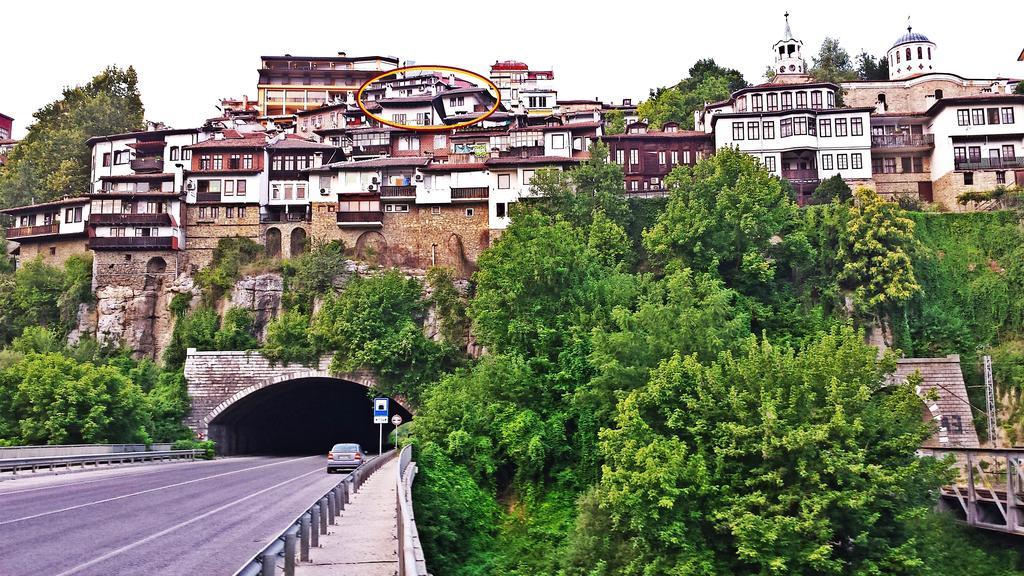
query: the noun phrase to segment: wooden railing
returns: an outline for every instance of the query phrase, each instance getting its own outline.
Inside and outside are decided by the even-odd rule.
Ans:
[[[95,250],[165,250],[174,249],[174,237],[168,236],[130,237],[127,236],[123,237],[94,237],[89,239],[89,248]]]
[[[485,199],[489,198],[489,187],[463,187],[461,188],[451,188],[451,196],[452,200]]]
[[[872,147],[907,147],[934,146],[934,135],[930,134],[888,134],[884,135],[871,135]]]
[[[367,211],[365,212],[337,212],[337,223],[340,225],[353,225],[380,226],[382,222],[383,213],[379,211]]]
[[[6,228],[6,237],[10,239],[59,233],[59,223],[35,226],[30,226],[10,228]]]
[[[130,161],[130,167],[134,172],[149,173],[163,172],[164,162],[161,158],[139,158]]]
[[[380,186],[380,194],[381,198],[415,198],[416,194],[415,186],[393,186],[388,185],[384,186]]]
[[[218,192],[197,192],[197,202],[209,203],[212,202],[221,202],[221,194]]]
[[[98,213],[94,213],[89,216],[89,224],[127,224],[154,225],[171,226],[171,221],[170,215],[166,213],[118,213],[114,214]]]
[[[1024,158],[977,158],[973,159],[955,159],[955,170],[982,170],[991,169],[995,170],[1006,169],[1017,169],[1024,168]]]

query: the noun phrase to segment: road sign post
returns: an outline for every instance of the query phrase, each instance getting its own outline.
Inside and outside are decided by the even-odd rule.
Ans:
[[[396,444],[396,448],[400,448],[399,435],[399,427],[402,422],[402,417],[398,414],[396,414],[391,417],[391,423],[395,426]]]
[[[385,397],[383,398],[375,398],[373,404],[373,422],[379,424],[379,436],[378,455],[382,454],[382,432],[383,424],[388,422],[389,406],[389,399]]]

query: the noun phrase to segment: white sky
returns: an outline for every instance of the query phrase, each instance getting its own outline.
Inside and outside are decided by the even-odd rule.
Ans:
[[[517,59],[536,69],[553,67],[560,99],[641,100],[650,88],[677,82],[698,58],[712,57],[721,65],[739,69],[750,82],[760,82],[771,57],[771,45],[782,36],[784,11],[789,9],[794,36],[804,41],[808,63],[826,35],[837,37],[853,57],[863,49],[881,56],[905,29],[908,14],[915,28],[936,43],[940,70],[972,77],[1005,76],[1024,77],[1024,64],[1016,60],[1024,46],[1019,26],[1024,18],[1024,2],[1001,2],[969,9],[918,1],[867,0],[851,4],[799,0],[782,3],[704,2],[688,5],[681,2],[636,0],[627,3],[545,0],[455,3],[390,0],[371,2],[209,2],[63,3],[38,0],[6,3],[2,11],[4,57],[0,70],[0,111],[15,118],[15,137],[23,137],[34,111],[59,96],[62,86],[84,83],[107,64],[136,66],[147,119],[162,121],[174,127],[191,127],[214,115],[218,97],[247,95],[255,100],[260,55],[324,56],[345,50],[349,55],[382,54],[422,63],[459,66],[486,75],[494,60]]]

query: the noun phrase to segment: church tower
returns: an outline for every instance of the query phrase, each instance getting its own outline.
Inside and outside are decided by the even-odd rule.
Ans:
[[[889,61],[889,76],[890,80],[904,79],[913,76],[930,73],[935,71],[934,57],[936,46],[928,37],[922,34],[913,32],[912,27],[908,24],[907,33],[898,38],[886,54]]]
[[[802,53],[803,42],[794,38],[788,18],[790,13],[785,12],[785,28],[782,40],[778,41],[773,47],[774,57],[773,71],[779,76],[776,81],[785,81],[788,75],[805,75],[806,71]]]

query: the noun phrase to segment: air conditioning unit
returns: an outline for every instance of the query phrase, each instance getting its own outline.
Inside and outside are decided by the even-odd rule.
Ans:
[[[376,185],[372,184],[370,184],[367,189],[369,192],[373,192],[376,191]]]
[[[379,182],[378,178],[373,176],[371,182],[374,184],[378,184]]]
[[[186,184],[186,189],[187,191],[191,191],[195,189],[195,182],[192,180],[188,180]]]
[[[321,188],[320,190],[320,194],[323,196],[327,196],[331,193],[330,189],[325,188]]]
[[[418,182],[422,182],[423,180],[423,175],[421,174],[416,174],[415,177],[415,181]]]

